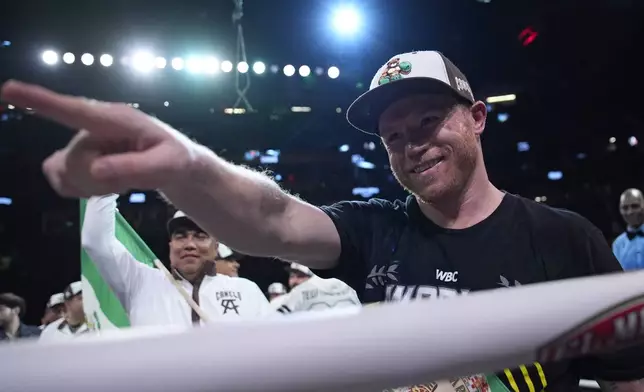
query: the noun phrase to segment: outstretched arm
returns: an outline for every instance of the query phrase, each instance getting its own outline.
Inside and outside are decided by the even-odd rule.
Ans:
[[[112,289],[128,313],[130,306],[130,301],[135,291],[140,285],[143,274],[151,272],[151,268],[137,261],[134,257],[116,238],[115,227],[116,201],[119,195],[109,195],[98,197],[91,197],[87,203],[81,235],[81,242],[83,248],[95,264],[102,276]]]
[[[334,267],[340,255],[340,238],[335,226],[329,217],[320,209],[284,192],[277,184],[264,174],[226,162],[205,147],[200,147],[191,170],[191,175],[186,177],[189,184],[177,184],[163,188],[162,192],[175,204],[179,206],[209,232],[231,247],[243,253],[256,256],[272,256],[287,260],[296,260],[315,268],[323,269]]]

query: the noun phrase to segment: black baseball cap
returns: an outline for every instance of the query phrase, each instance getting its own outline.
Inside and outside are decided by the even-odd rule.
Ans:
[[[431,92],[444,92],[465,100],[470,103],[474,103],[475,101],[471,88],[464,74],[448,59],[441,53],[437,51],[415,51],[394,56],[378,70],[371,82],[369,90],[356,99],[350,106],[347,112],[347,120],[354,127],[363,132],[378,135],[378,121],[381,114],[394,102],[406,96]]]

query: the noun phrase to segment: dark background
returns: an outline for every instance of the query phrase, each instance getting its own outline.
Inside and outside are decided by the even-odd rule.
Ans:
[[[0,41],[9,40],[12,45],[0,47],[0,78],[36,82],[60,91],[105,100],[139,103],[140,109],[155,115],[233,161],[259,167],[257,161],[245,162],[244,153],[249,150],[280,149],[279,164],[263,165],[282,177],[281,185],[314,204],[362,197],[351,194],[354,187],[378,187],[382,198],[406,197],[392,179],[380,141],[349,128],[343,113],[354,98],[365,91],[375,71],[394,54],[419,49],[440,49],[466,74],[477,98],[513,93],[518,97],[514,103],[493,105],[483,140],[486,160],[492,181],[503,189],[530,198],[546,196],[548,204],[577,211],[596,223],[610,240],[623,229],[617,208],[619,194],[627,187],[641,187],[642,147],[628,145],[630,136],[644,141],[642,111],[644,8],[639,1],[505,1],[445,0],[353,1],[362,13],[363,26],[354,37],[341,37],[333,32],[328,18],[341,1],[246,0],[242,21],[249,63],[260,60],[269,65],[339,66],[341,73],[338,79],[314,75],[307,78],[277,74],[251,75],[252,84],[247,96],[257,112],[233,116],[222,113],[236,102],[235,74],[192,75],[167,68],[143,76],[120,64],[120,58],[143,48],[166,58],[205,54],[236,62],[236,30],[231,19],[233,1],[47,1],[10,2],[0,11]],[[60,199],[46,186],[39,164],[50,153],[66,144],[72,132],[1,104],[0,109],[0,197],[11,198],[11,205],[0,205],[0,291],[13,291],[27,298],[29,322],[37,323],[48,296],[80,277],[78,201]],[[167,259],[165,223],[173,210],[149,192],[145,204],[132,204],[123,196],[120,210],[160,258]],[[287,277],[277,261],[243,260],[241,274],[254,280],[264,289],[272,282]],[[41,61],[42,51],[75,52],[76,64],[48,66]],[[356,168],[350,158],[357,153],[376,166],[371,170]],[[527,46],[517,36],[528,27],[539,35]],[[107,69],[97,63],[101,53],[112,53],[116,63]],[[97,62],[90,67],[80,64],[80,54],[93,53]],[[562,171],[563,179],[554,182],[548,179],[548,171]],[[311,106],[310,113],[291,113],[291,106]],[[517,142],[529,142],[530,151],[518,152]],[[375,142],[375,150],[364,150],[365,142]],[[496,120],[500,112],[509,116],[506,122]],[[347,153],[338,150],[345,143],[351,147]]]

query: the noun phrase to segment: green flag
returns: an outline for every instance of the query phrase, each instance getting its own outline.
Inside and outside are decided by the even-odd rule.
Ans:
[[[101,275],[94,263],[85,251],[81,248],[81,279],[83,283],[83,304],[90,326],[96,329],[121,328],[131,326],[127,314],[119,300]],[[116,237],[134,257],[138,261],[153,267],[156,257],[150,249],[118,211],[115,211],[115,233]],[[83,199],[80,204],[80,222],[81,230],[83,225],[87,201]]]

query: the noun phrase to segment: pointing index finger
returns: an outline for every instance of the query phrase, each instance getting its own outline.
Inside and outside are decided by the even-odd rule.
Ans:
[[[39,115],[74,129],[93,129],[101,117],[99,107],[102,105],[96,101],[92,101],[87,99],[66,95],[59,94],[45,88],[35,85],[24,83],[18,81],[10,80],[2,85],[0,92],[0,99],[21,108],[32,108]]]

